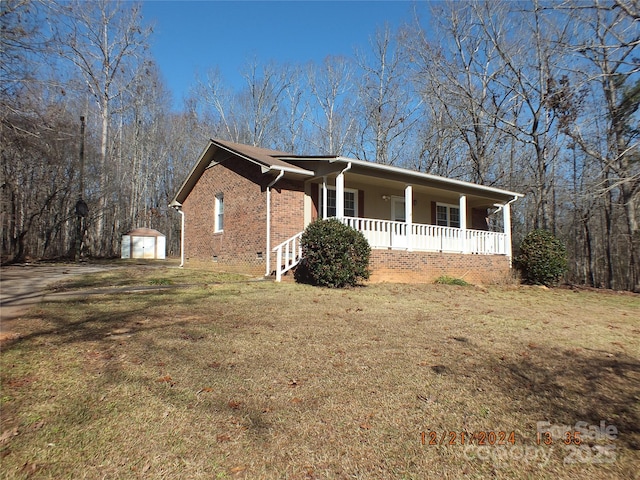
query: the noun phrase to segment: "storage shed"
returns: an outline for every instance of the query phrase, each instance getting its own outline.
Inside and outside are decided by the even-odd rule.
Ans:
[[[166,236],[154,229],[144,228],[137,228],[122,236],[121,254],[121,258],[154,259],[166,259]]]

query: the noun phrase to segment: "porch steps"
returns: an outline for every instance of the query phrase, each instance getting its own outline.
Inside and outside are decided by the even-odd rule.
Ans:
[[[277,246],[273,248],[272,252],[276,253],[276,261],[275,280],[278,282],[282,281],[283,275],[290,271],[299,264],[302,258],[302,254],[301,237],[304,232],[300,232],[286,240]],[[293,278],[292,274],[289,278]]]

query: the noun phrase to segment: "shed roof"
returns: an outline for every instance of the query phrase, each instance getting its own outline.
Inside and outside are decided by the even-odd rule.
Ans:
[[[141,227],[142,228],[136,228],[126,233],[126,235],[134,236],[153,237],[164,237],[165,235],[158,231],[154,229]]]

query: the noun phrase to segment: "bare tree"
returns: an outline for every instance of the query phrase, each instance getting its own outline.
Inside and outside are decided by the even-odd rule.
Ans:
[[[243,106],[237,116],[240,120],[245,138],[241,141],[257,146],[271,146],[277,143],[276,139],[282,136],[282,106],[287,89],[290,85],[290,78],[287,68],[273,64],[268,64],[262,67],[255,61],[248,65],[243,74],[247,87],[239,94],[239,105]]]
[[[347,58],[330,56],[325,58],[320,66],[311,65],[308,74],[311,94],[314,101],[316,115],[313,116],[310,122],[314,132],[313,144],[318,153],[333,155],[341,154],[348,150],[353,150],[347,146],[352,144],[356,119],[354,115],[356,99],[353,94],[354,82],[354,71],[353,66]]]
[[[371,40],[371,57],[360,54],[358,60],[359,66],[363,73],[359,91],[361,123],[358,134],[360,138],[358,149],[361,157],[368,160],[386,164],[402,164],[406,153],[404,148],[408,141],[412,128],[416,125],[420,102],[410,91],[411,85],[408,79],[408,59],[403,49],[397,47],[394,37],[389,27],[379,29]]]
[[[522,8],[519,4],[482,1],[471,4],[476,21],[481,28],[482,36],[488,41],[496,55],[496,63],[501,74],[494,78],[494,82],[506,95],[502,104],[508,108],[495,108],[487,114],[494,117],[493,124],[520,143],[522,149],[530,152],[531,161],[527,163],[533,181],[528,189],[534,201],[534,228],[550,229],[555,234],[555,176],[558,153],[562,145],[555,112],[547,100],[551,84],[559,75],[562,52],[557,46],[565,36],[564,30],[549,18],[544,18],[536,0],[529,8]],[[510,34],[515,31],[519,32],[518,37]],[[556,40],[551,44],[550,39]]]
[[[638,115],[640,104],[640,65],[637,54],[640,43],[640,31],[630,3],[618,1],[615,6],[595,0],[589,4],[570,0],[557,6],[554,12],[562,14],[572,29],[572,35],[563,45],[568,57],[567,74],[573,79],[574,89],[583,88],[585,98],[579,106],[579,114],[575,120],[567,124],[566,132],[586,156],[594,160],[599,169],[597,180],[590,187],[590,194],[599,195],[602,200],[604,251],[607,273],[604,281],[607,287],[637,288],[639,283],[640,245],[640,161],[640,133]],[[625,238],[622,246],[617,237]],[[572,98],[558,94],[559,99]]]
[[[296,96],[293,81],[295,77],[288,68],[271,63],[263,66],[256,60],[247,65],[242,73],[246,87],[236,92],[226,88],[219,71],[215,69],[209,71],[204,80],[199,80],[195,95],[200,95],[205,107],[203,114],[211,116],[211,122],[222,137],[231,141],[259,146],[284,146],[288,144],[286,137],[290,137],[291,131],[286,133],[287,128],[283,126],[291,112],[287,112],[285,105],[288,94],[293,106],[301,98]],[[289,128],[294,124],[289,120]]]
[[[87,87],[98,109],[100,120],[100,143],[98,215],[95,234],[97,253],[107,254],[111,243],[105,228],[107,208],[113,200],[110,196],[110,178],[109,142],[112,116],[113,110],[123,93],[127,91],[134,79],[137,71],[137,64],[143,60],[150,28],[143,28],[139,5],[117,1],[101,0],[93,2],[74,1],[69,3],[59,4],[54,26],[60,55],[71,63],[83,77]]]
[[[2,260],[21,261],[28,257],[57,256],[66,251],[68,229],[64,227],[70,217],[69,213],[73,200],[76,157],[69,153],[69,145],[74,146],[76,137],[72,130],[73,121],[70,115],[70,101],[55,71],[44,68],[50,53],[51,40],[41,26],[47,12],[46,3],[26,0],[8,0],[0,3],[0,138],[1,149],[0,192],[0,230],[1,244],[0,255]]]
[[[438,125],[436,138],[442,139],[442,132],[451,132],[448,137],[458,139],[453,144],[457,161],[452,162],[461,170],[459,175],[468,180],[485,184],[493,184],[499,175],[492,172],[503,149],[501,145],[503,133],[495,128],[495,118],[499,115],[507,115],[507,92],[496,80],[503,73],[495,47],[487,39],[479,25],[471,4],[467,3],[446,2],[433,5],[432,17],[436,23],[433,27],[437,39],[429,36],[422,28],[405,32],[405,43],[412,57],[414,70],[413,78],[425,103],[429,105],[430,118]],[[451,162],[439,160],[438,164],[448,163],[450,173],[453,166]],[[449,155],[438,147],[438,155]]]
[[[234,92],[227,88],[225,84],[219,69],[215,68],[207,71],[204,78],[199,78],[188,102],[188,109],[198,125],[206,125],[207,131],[204,136],[217,136],[237,143],[241,141],[241,126],[236,116],[235,96]]]
[[[305,133],[305,127],[309,114],[310,107],[306,95],[306,89],[305,76],[301,67],[289,66],[286,70],[288,74],[283,97],[284,122],[281,143],[275,146],[287,152],[303,152],[307,150],[307,141]]]

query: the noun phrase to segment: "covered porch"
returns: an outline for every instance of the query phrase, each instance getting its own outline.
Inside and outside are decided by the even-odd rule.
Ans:
[[[283,160],[314,172],[315,176],[305,181],[304,226],[317,219],[334,218],[363,233],[374,251],[405,255],[400,259],[380,257],[381,262],[388,264],[385,269],[402,270],[404,263],[424,273],[425,264],[454,262],[466,271],[495,269],[494,263],[509,267],[512,249],[511,240],[511,203],[523,195],[514,192],[390,166],[341,157],[288,157]],[[276,256],[276,279],[280,279],[283,273],[297,265],[301,258],[301,232],[272,249]],[[474,258],[488,260],[475,262]]]
[[[341,170],[311,180],[307,188],[308,202],[305,218],[305,224],[317,218],[335,218],[364,234],[373,249],[383,249],[511,256],[511,203],[521,195],[484,186],[429,175],[381,165],[348,162]]]

